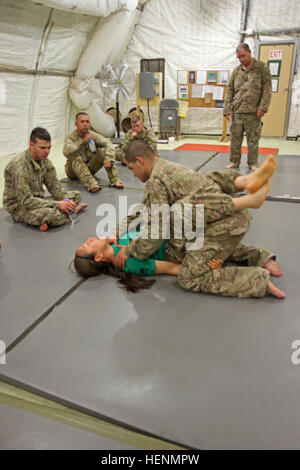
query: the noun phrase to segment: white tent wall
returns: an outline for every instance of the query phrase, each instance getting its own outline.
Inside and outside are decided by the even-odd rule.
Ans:
[[[71,72],[76,71],[82,57],[100,25],[121,10],[126,12],[127,4],[136,0],[120,0],[95,2],[74,0],[21,0],[0,0],[0,113],[1,139],[0,156],[23,150],[28,144],[28,134],[34,126],[41,125],[49,130],[55,143],[61,141],[70,128],[76,108],[72,105],[68,95],[71,81]],[[115,41],[109,52],[99,43],[99,51],[106,53],[105,60],[101,56],[101,64],[110,63],[120,58],[120,62],[127,62],[135,72],[140,72],[140,58],[165,58],[165,95],[169,98],[176,98],[177,69],[233,69],[237,63],[234,51],[239,39],[241,4],[240,0],[148,0],[145,4],[142,13],[135,13],[138,22],[134,28],[134,23],[121,33],[112,29],[111,36]],[[297,27],[300,23],[299,0],[250,0],[247,30]],[[197,133],[220,134],[222,127],[222,110],[190,108],[187,118],[183,120],[182,129],[183,133]],[[288,135],[300,135],[300,69],[294,82]],[[98,81],[94,80],[89,86],[96,112],[102,105]],[[135,95],[128,101],[121,101],[121,111],[124,117],[136,103]],[[263,40],[295,39],[295,35],[261,36]],[[158,128],[158,110],[152,107],[151,116],[154,128]],[[40,71],[58,71],[61,76],[35,75],[36,68]],[[52,5],[60,3],[64,8],[75,7],[76,13],[55,9]],[[253,36],[244,38],[253,49]],[[98,6],[106,10],[101,12],[105,18],[99,18]],[[132,36],[123,56],[123,52],[132,31]],[[116,41],[115,34],[120,34]]]
[[[0,100],[0,112],[1,142],[0,155],[5,155],[22,150],[28,146],[28,137],[32,128],[39,125],[47,128],[50,132],[54,142],[62,141],[68,129],[68,121],[67,117],[69,106],[68,92],[70,80],[67,72],[76,70],[79,58],[86,45],[89,33],[93,30],[97,22],[97,17],[70,13],[54,10],[48,7],[36,4],[28,0],[0,0],[0,69],[7,68],[8,72],[0,72],[0,81],[5,87],[5,99]],[[35,71],[36,68],[40,70],[51,70],[58,71],[63,75],[66,71],[66,76],[35,75],[25,71]],[[19,73],[12,72],[19,69]]]
[[[228,69],[232,71],[238,63],[235,57],[235,49],[240,39],[239,32],[240,28],[241,4],[240,0],[225,0],[221,2],[217,0],[151,0],[144,8],[123,58],[136,72],[140,72],[140,58],[165,58],[165,97],[177,99],[176,71],[180,69]],[[276,28],[299,27],[300,23],[299,0],[250,0],[250,5],[247,26],[247,30],[251,32],[255,29],[271,29]],[[220,134],[222,129],[222,111],[217,109],[211,109],[189,108],[187,116],[182,122],[182,133],[197,133]],[[300,92],[300,80],[295,79],[294,85],[295,91],[292,102],[288,135],[296,135],[300,133],[300,112],[295,98]],[[126,114],[130,108],[136,104],[133,97],[130,101],[121,103],[122,114]],[[153,127],[157,130],[158,126],[158,111],[154,108],[150,108]],[[295,39],[295,35],[279,35],[275,37],[260,36],[265,40]],[[253,50],[254,38],[246,36],[245,40]]]

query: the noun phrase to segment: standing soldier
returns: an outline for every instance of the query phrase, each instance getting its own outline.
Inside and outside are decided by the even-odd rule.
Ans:
[[[115,151],[113,145],[110,140],[94,132],[90,132],[90,122],[88,114],[81,112],[76,115],[76,120],[75,125],[78,128],[66,137],[63,149],[63,153],[67,160],[65,167],[66,174],[69,178],[74,180],[79,179],[82,184],[91,192],[98,192],[101,188],[94,176],[103,166],[109,176],[110,185],[120,189],[124,188],[115,164]]]
[[[123,141],[121,149],[117,150],[117,159],[123,162],[125,154],[130,143],[134,140],[140,140],[148,144],[156,154],[157,152],[157,143],[156,139],[155,134],[152,128],[147,128],[144,124],[140,116],[136,115],[131,118],[132,128],[126,134]]]
[[[252,57],[250,47],[245,43],[241,43],[236,50],[236,54],[241,64],[235,68],[231,75],[228,85],[223,115],[229,120],[232,119],[231,132],[231,146],[230,163],[226,168],[235,168],[239,167],[241,158],[241,150],[244,132],[246,132],[248,148],[248,165],[251,170],[255,171],[258,166],[258,144],[261,133],[262,124],[261,119],[268,110],[272,96],[271,77],[269,70],[266,64]]]
[[[30,148],[26,151],[13,158],[6,167],[4,172],[5,180],[5,185],[3,197],[3,204],[5,209],[11,214],[14,221],[37,226],[43,231],[47,230],[49,226],[58,226],[70,222],[70,211],[76,213],[85,208],[89,204],[79,204],[82,195],[77,191],[67,191],[62,187],[57,178],[55,169],[52,163],[47,159],[51,148],[51,137],[47,130],[37,126],[31,133],[30,138]],[[44,198],[44,194],[43,183],[54,199],[49,198]]]

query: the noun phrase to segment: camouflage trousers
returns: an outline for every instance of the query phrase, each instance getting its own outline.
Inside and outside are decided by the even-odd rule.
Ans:
[[[258,247],[247,247],[239,243],[244,235],[232,236],[228,233],[213,237],[207,237],[201,250],[187,251],[182,262],[182,266],[178,278],[179,285],[187,290],[198,292],[200,291],[225,296],[248,297],[262,297],[266,294],[269,277],[269,271],[260,267],[273,255],[265,250]],[[223,268],[216,270],[210,270],[206,263],[211,259],[219,259],[238,262],[243,261],[248,262],[248,267],[232,266]]]
[[[239,166],[241,158],[241,150],[244,133],[245,132],[247,137],[248,153],[247,162],[249,166],[258,166],[258,145],[261,132],[262,123],[255,113],[233,113],[233,119],[231,127],[231,148],[230,161],[236,165]]]
[[[99,149],[88,162],[84,162],[80,156],[73,158],[68,159],[65,165],[65,172],[69,178],[75,180],[79,179],[82,184],[89,190],[95,185],[99,186],[99,182],[93,177],[103,166],[105,155],[105,149]],[[120,181],[120,178],[115,162],[113,161],[110,168],[105,168],[110,182],[110,186],[115,186],[116,183]]]
[[[125,153],[123,151],[121,147],[117,147],[116,150],[116,160],[121,161],[119,162],[123,162],[125,157]]]
[[[45,223],[49,226],[55,227],[71,222],[68,214],[58,209],[56,202],[50,197],[46,198],[40,198],[40,206],[32,210],[21,208],[17,213],[12,216],[15,222],[22,222],[26,224],[35,226],[39,226]],[[79,191],[67,191],[66,197],[73,200],[76,205],[81,201],[81,195]],[[51,202],[53,205],[50,206]]]

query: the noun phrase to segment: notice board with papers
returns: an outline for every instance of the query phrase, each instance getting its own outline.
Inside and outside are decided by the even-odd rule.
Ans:
[[[205,70],[196,69],[192,70],[177,70],[177,99],[182,100],[187,100],[189,107],[220,108],[223,108],[228,83],[230,74],[230,70]]]

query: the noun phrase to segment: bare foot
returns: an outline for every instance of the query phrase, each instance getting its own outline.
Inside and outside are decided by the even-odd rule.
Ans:
[[[239,168],[239,165],[237,164],[231,163],[225,167],[228,169]]]
[[[252,208],[260,208],[263,204],[266,198],[270,188],[270,184],[269,183],[265,183],[259,190],[252,194],[247,195],[250,196],[251,200],[249,198],[249,207]]]
[[[45,223],[41,225],[40,225],[39,229],[42,231],[46,231],[48,229],[48,225]]]
[[[117,182],[114,186],[119,189],[123,189],[124,187],[123,183],[119,181],[120,182]]]
[[[93,192],[94,193],[102,189],[101,188],[101,187],[97,185],[95,185],[90,188],[90,192]]]
[[[254,173],[246,176],[246,188],[249,192],[254,193],[265,184],[274,173],[276,167],[276,163],[275,159],[272,154],[268,156],[268,157],[260,168],[255,167],[251,167],[252,171],[254,169]]]
[[[271,257],[263,266],[263,268],[267,269],[270,273],[273,277],[274,276],[278,277],[282,275],[282,272],[279,267],[275,260],[274,261]]]
[[[285,293],[279,289],[274,286],[271,282],[272,281],[268,281],[267,290],[268,293],[273,296],[279,298],[285,298]]]
[[[83,210],[88,207],[88,203],[80,203],[76,208],[75,213],[77,213]]]

